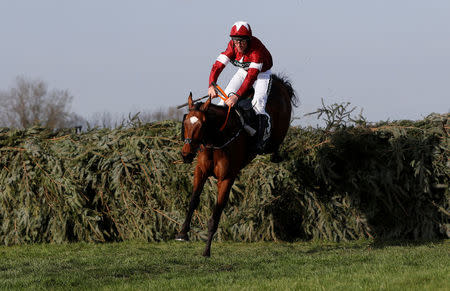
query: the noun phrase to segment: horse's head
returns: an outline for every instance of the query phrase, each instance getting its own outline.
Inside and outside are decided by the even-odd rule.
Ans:
[[[184,134],[184,144],[181,151],[181,154],[185,163],[191,163],[199,147],[202,142],[204,136],[206,119],[206,112],[211,102],[211,97],[205,103],[200,106],[193,105],[192,96],[192,92],[188,98],[189,112],[186,116],[183,122]]]

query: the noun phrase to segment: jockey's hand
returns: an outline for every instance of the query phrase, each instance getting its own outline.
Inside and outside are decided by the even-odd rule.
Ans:
[[[208,89],[208,94],[211,99],[212,99],[218,96],[218,95],[214,87],[215,86],[210,86]]]
[[[225,100],[226,105],[230,106],[228,107],[232,107],[237,103],[238,99],[238,96],[234,94],[233,94],[229,96],[227,100]]]

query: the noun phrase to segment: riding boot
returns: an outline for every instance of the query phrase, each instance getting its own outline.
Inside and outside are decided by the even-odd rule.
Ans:
[[[259,154],[263,154],[265,150],[266,144],[267,141],[270,135],[270,124],[268,116],[264,114],[259,114],[257,115],[258,121],[258,128],[257,135],[256,148],[256,152]]]

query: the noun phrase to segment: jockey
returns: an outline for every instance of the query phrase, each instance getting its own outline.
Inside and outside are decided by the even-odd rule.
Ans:
[[[257,114],[258,124],[258,131],[256,149],[258,153],[263,153],[266,141],[270,135],[270,117],[265,110],[267,100],[270,87],[272,60],[271,54],[258,38],[252,36],[252,31],[250,26],[247,22],[239,21],[232,26],[230,34],[231,39],[225,51],[220,54],[216,60],[211,70],[209,81],[208,95],[212,98],[217,97],[217,93],[212,83],[217,81],[220,74],[226,65],[230,62],[235,66],[239,68],[226,87],[225,92],[229,98],[225,101],[218,102],[222,105],[234,106],[247,90],[253,86],[254,90],[254,94],[252,102],[253,108]]]

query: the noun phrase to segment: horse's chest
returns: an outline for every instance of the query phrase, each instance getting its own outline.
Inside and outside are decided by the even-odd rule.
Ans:
[[[225,178],[229,172],[229,163],[227,160],[221,159],[215,163],[213,172],[217,179],[221,180]]]

